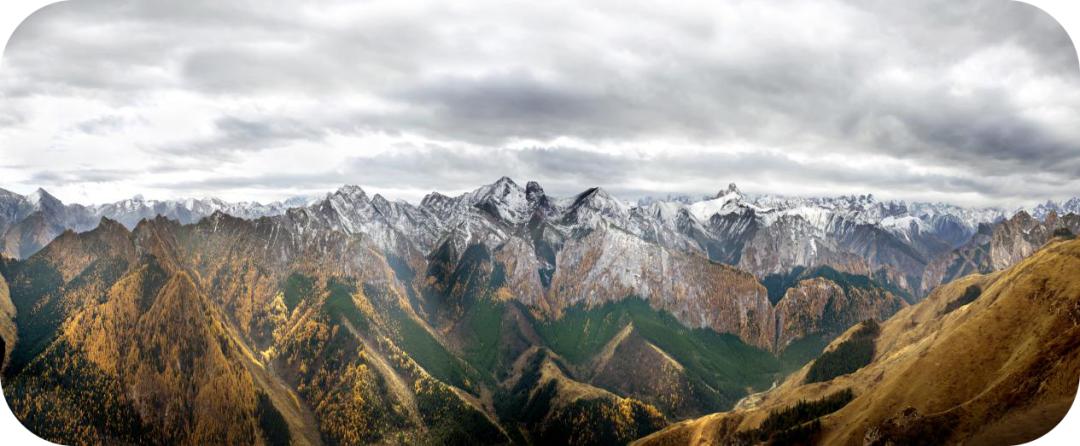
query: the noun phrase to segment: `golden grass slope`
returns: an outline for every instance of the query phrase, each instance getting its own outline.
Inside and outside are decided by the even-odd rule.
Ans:
[[[160,438],[185,444],[228,443],[262,443],[261,434],[251,414],[255,412],[258,383],[244,365],[244,350],[218,317],[207,316],[215,311],[187,273],[182,271],[170,275],[144,266],[127,275],[110,290],[110,300],[76,315],[65,327],[62,338],[71,345],[81,346],[88,359],[107,375],[128,386],[127,401],[135,408],[141,420],[159,430]]]
[[[1080,240],[1054,240],[1030,257],[1007,270],[984,276],[972,275],[938,288],[923,303],[902,310],[883,324],[872,363],[857,371],[823,383],[803,384],[809,365],[789,377],[778,387],[731,412],[716,414],[678,424],[639,440],[639,444],[723,444],[734,432],[756,428],[771,411],[790,407],[800,400],[814,400],[849,387],[857,397],[841,410],[821,418],[822,430],[815,440],[820,444],[896,444],[906,435],[915,435],[928,444],[1016,444],[1030,441],[1048,432],[1063,418],[1076,395],[1080,367]],[[982,295],[969,304],[947,311],[950,303],[961,297],[969,286],[979,286]],[[851,330],[830,344],[832,349],[850,335]]]
[[[3,342],[3,353],[0,353],[0,371],[6,364],[17,339],[16,327],[14,321],[16,314],[16,310],[10,298],[9,287],[4,277],[0,274],[0,338]]]

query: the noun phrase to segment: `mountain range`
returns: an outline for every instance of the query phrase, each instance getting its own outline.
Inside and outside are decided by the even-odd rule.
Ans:
[[[40,187],[34,192],[24,196],[0,188],[0,253],[13,258],[27,258],[65,230],[86,231],[95,228],[102,218],[113,219],[132,229],[140,220],[162,216],[187,224],[193,223],[218,211],[241,218],[255,218],[263,216],[279,215],[289,208],[306,205],[311,199],[306,197],[297,197],[264,205],[256,202],[231,203],[215,198],[176,200],[147,200],[140,196],[118,202],[87,206],[76,204],[65,204]]]
[[[98,206],[65,205],[42,190],[26,196],[0,192],[0,317],[4,394],[18,417],[39,436],[64,443],[281,444],[430,443],[620,444],[651,434],[680,420],[743,407],[749,397],[802,375],[869,320],[890,328],[898,316],[921,311],[962,278],[999,274],[1032,257],[1045,245],[1080,232],[1080,218],[1065,205],[1018,212],[877,200],[870,196],[795,198],[744,195],[732,184],[710,199],[653,201],[631,205],[596,187],[570,197],[550,197],[535,181],[522,186],[506,177],[454,198],[434,192],[415,205],[346,186],[321,198],[263,205],[204,200],[161,202],[138,199]]]
[[[506,240],[517,229],[537,230],[544,243],[560,244],[559,239],[604,225],[622,230],[637,239],[675,251],[697,254],[751,273],[766,284],[787,282],[802,269],[826,265],[850,273],[875,277],[879,281],[902,292],[909,303],[917,301],[938,284],[951,278],[941,267],[961,249],[1004,220],[1025,215],[1040,223],[1080,212],[1080,197],[1059,204],[1051,201],[1010,214],[997,208],[966,208],[940,203],[909,203],[901,201],[880,201],[869,195],[810,198],[742,194],[733,183],[709,199],[640,200],[636,206],[617,199],[597,187],[572,197],[550,197],[533,181],[523,188],[506,177],[455,198],[432,192],[417,205],[368,195],[358,186],[346,186],[321,198],[299,197],[264,205],[252,202],[231,203],[212,198],[164,201],[146,200],[140,196],[119,202],[88,206],[66,205],[42,189],[24,196],[0,189],[0,254],[19,260],[30,256],[65,230],[85,231],[96,227],[101,218],[116,220],[131,230],[142,220],[163,216],[187,225],[218,212],[244,219],[284,215],[291,208],[323,220],[320,224],[349,233],[376,233],[389,239],[380,241],[381,248],[390,249],[394,238],[401,238],[428,254],[443,237],[460,238],[455,243],[459,250],[473,238],[485,238],[489,248]],[[552,271],[551,260],[537,254],[537,261]],[[782,290],[769,289],[774,302]],[[1068,227],[1076,222],[1067,220],[1060,223]]]

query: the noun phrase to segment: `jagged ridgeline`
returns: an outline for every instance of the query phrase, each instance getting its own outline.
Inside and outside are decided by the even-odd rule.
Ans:
[[[565,237],[576,237],[603,223],[669,249],[696,253],[754,274],[768,287],[770,300],[775,303],[803,270],[827,266],[842,272],[872,277],[911,304],[926,296],[933,288],[968,273],[999,270],[1030,254],[1056,231],[1075,233],[1080,227],[1080,204],[1080,197],[1060,203],[1047,202],[1014,215],[995,208],[966,208],[945,204],[876,200],[870,195],[808,198],[742,194],[734,183],[714,196],[698,200],[641,200],[637,205],[624,204],[597,187],[571,197],[549,197],[536,182],[522,188],[506,177],[455,198],[432,192],[418,206],[366,195],[360,188],[350,185],[324,197],[298,197],[265,205],[251,202],[231,203],[216,199],[148,200],[140,196],[122,201],[89,206],[66,204],[42,189],[25,196],[0,189],[0,254],[17,259],[28,258],[65,230],[87,231],[94,228],[102,217],[115,220],[131,229],[141,220],[161,215],[188,225],[217,212],[248,219],[283,215],[295,209],[345,232],[385,232],[387,224],[429,255],[439,240],[456,228],[465,237],[505,239],[510,234],[526,238],[536,256],[540,285],[549,287]],[[468,221],[480,216],[493,218],[497,226]]]
[[[629,206],[596,188],[565,199],[548,197],[537,183],[521,187],[506,178],[456,198],[432,193],[418,206],[368,196],[358,187],[347,187],[307,205],[244,220],[219,211],[192,222],[160,217],[129,222],[106,218],[86,233],[66,230],[22,260],[0,257],[0,332],[4,353],[3,393],[20,420],[42,437],[65,444],[136,443],[199,444],[624,444],[681,420],[732,408],[747,395],[767,389],[815,359],[832,340],[863,320],[883,321],[919,299],[928,244],[917,249],[881,227],[839,212],[827,226],[837,232],[821,233],[811,220],[745,200],[733,186],[705,204]],[[1057,217],[1031,222],[1014,219],[986,228],[988,242],[973,236],[948,255],[993,265],[1008,263],[1017,236],[1030,245],[1075,221]],[[793,228],[812,235],[814,243],[786,245]],[[56,215],[64,207],[38,195]],[[1012,229],[1008,224],[1045,228],[1035,232]]]

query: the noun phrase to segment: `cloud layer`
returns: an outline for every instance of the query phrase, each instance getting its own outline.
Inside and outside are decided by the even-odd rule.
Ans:
[[[1004,0],[904,1],[736,1],[669,4],[662,2],[467,2],[367,2],[84,0],[48,6],[25,21],[10,41],[0,71],[0,186],[24,192],[43,185],[69,201],[100,202],[142,193],[157,198],[215,194],[230,199],[275,199],[353,184],[413,201],[432,189],[454,193],[506,175],[539,181],[558,194],[601,184],[626,198],[673,193],[709,193],[733,181],[748,191],[793,194],[874,193],[879,196],[983,205],[1011,206],[1080,193],[1080,73],[1071,40],[1053,19],[1033,7]]]

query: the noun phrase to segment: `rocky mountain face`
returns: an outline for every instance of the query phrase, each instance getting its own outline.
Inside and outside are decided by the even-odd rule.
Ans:
[[[101,217],[113,219],[132,229],[139,221],[161,215],[187,225],[217,212],[248,219],[281,215],[292,209],[335,230],[374,236],[382,249],[413,249],[425,254],[435,251],[436,245],[450,240],[459,255],[480,236],[489,249],[516,235],[532,240],[544,281],[551,280],[555,252],[565,238],[575,238],[598,228],[614,228],[665,249],[698,255],[751,272],[759,281],[792,274],[795,269],[828,266],[849,273],[866,275],[903,291],[908,302],[916,302],[938,283],[939,265],[977,237],[980,225],[994,225],[1006,218],[1006,212],[995,209],[972,209],[942,204],[879,201],[870,196],[845,196],[825,198],[802,198],[744,195],[733,183],[710,199],[644,200],[638,206],[622,202],[596,187],[571,198],[548,197],[540,185],[532,181],[523,188],[507,177],[497,181],[455,198],[433,192],[417,205],[368,195],[357,186],[347,186],[320,199],[292,199],[282,203],[228,203],[216,199],[165,201],[146,200],[140,197],[97,206],[64,205],[42,190],[26,197],[0,190],[0,249],[10,257],[26,258],[65,229],[84,231],[93,228]],[[1051,215],[1067,215],[1073,200],[1060,204],[1049,202],[1033,209],[1031,214],[1041,223]],[[1011,257],[1022,258],[1032,248],[1016,246]]]
[[[790,376],[772,390],[744,399],[734,410],[680,423],[636,442],[647,445],[716,444],[1022,444],[1044,435],[1062,419],[1075,398],[1077,377],[1080,373],[1080,281],[1074,272],[1080,267],[1080,242],[1067,234],[1052,238],[1042,249],[1008,269],[986,275],[972,275],[937,288],[925,301],[902,310],[881,325],[859,325],[835,340],[817,360]],[[824,369],[834,370],[822,380],[809,379],[811,374]]]
[[[878,286],[864,277],[849,275],[824,267],[804,272],[796,285],[788,289],[775,307],[776,333],[775,349],[782,350],[794,342],[816,334],[831,338],[864,320],[885,320],[908,305],[902,298]]]
[[[119,222],[129,228],[134,228],[139,221],[145,219],[152,219],[160,215],[184,224],[193,223],[216,212],[220,212],[240,218],[251,219],[282,214],[288,208],[306,205],[311,199],[299,197],[281,202],[274,202],[267,204],[252,202],[231,203],[215,198],[175,200],[146,200],[141,195],[130,199],[88,207],[89,212],[94,216],[108,218]]]
[[[70,229],[81,231],[92,229],[98,222],[85,207],[78,205],[67,206],[41,188],[26,197],[0,190],[0,254],[16,258],[24,258],[38,251],[65,230]]]
[[[1009,219],[994,225],[983,225],[977,234],[962,246],[935,259],[927,268],[924,274],[923,283],[924,290],[928,292],[939,285],[973,273],[987,274],[1013,265],[1035,252],[1054,236],[1065,234],[1080,234],[1080,215],[1070,214],[1060,217],[1054,211],[1047,214],[1043,220],[1036,219],[1022,210]]]
[[[152,219],[160,215],[188,225],[219,211],[242,218],[255,218],[280,214],[290,207],[306,205],[307,200],[301,198],[264,205],[257,203],[229,203],[215,198],[170,201],[145,200],[140,196],[114,203],[90,206],[74,204],[67,205],[41,188],[25,197],[0,188],[0,253],[9,257],[23,259],[35,253],[66,230],[87,231],[96,227],[102,217],[117,221],[130,229],[143,219]]]
[[[645,208],[628,206],[601,189],[591,189],[567,199],[551,199],[536,182],[522,188],[507,177],[492,184],[454,198],[435,193],[425,198],[419,206],[387,202],[379,196],[370,199],[359,187],[344,187],[323,202],[289,212],[287,218],[351,234],[368,234],[380,248],[400,259],[427,255],[428,271],[449,276],[469,251],[492,257],[507,268],[500,272],[516,299],[541,316],[558,317],[565,308],[576,305],[593,306],[638,295],[654,307],[674,314],[684,325],[734,334],[752,345],[771,350],[776,337],[774,312],[757,278],[740,270],[786,273],[803,265],[830,265],[868,277],[876,272],[857,254],[836,248],[835,254],[826,254],[831,237],[799,216],[781,216],[767,226],[753,217],[739,224],[722,225],[721,221],[734,215],[751,217],[754,211],[738,199],[742,197],[733,185],[723,195],[724,205],[750,210],[712,215],[710,224],[750,241],[741,251],[750,252],[735,268],[725,267],[706,252],[723,252],[717,237],[694,214],[702,214],[702,203],[685,206],[657,202]],[[848,246],[865,246],[873,262],[901,264],[902,256],[887,257],[874,241],[860,242],[853,235],[842,241]],[[751,260],[760,252],[767,257],[779,252],[785,259],[756,268]],[[821,248],[798,237],[803,233],[820,232]],[[858,228],[836,232],[857,235]]]
[[[24,218],[30,213],[29,204],[22,196],[6,190],[0,189],[0,234],[6,233],[8,228]]]

